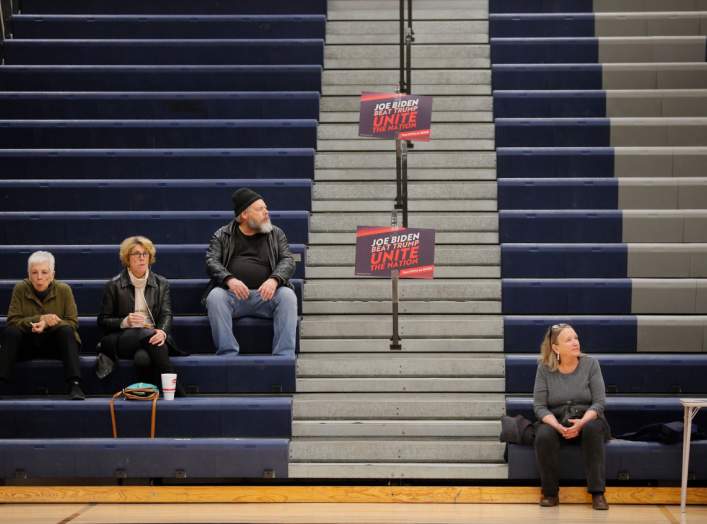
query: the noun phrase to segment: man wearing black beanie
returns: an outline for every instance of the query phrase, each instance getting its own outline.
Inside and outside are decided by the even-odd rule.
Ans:
[[[289,280],[294,273],[295,265],[285,233],[270,222],[267,206],[261,196],[249,188],[240,188],[232,194],[235,219],[214,233],[206,253],[207,271],[211,279],[204,301],[207,308],[214,344],[218,355],[237,355],[240,349],[232,328],[232,318],[249,317],[272,318],[274,322],[273,355],[294,356],[297,319],[297,300]]]

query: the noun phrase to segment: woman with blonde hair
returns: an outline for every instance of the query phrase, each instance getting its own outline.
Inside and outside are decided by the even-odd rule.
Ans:
[[[581,443],[588,489],[592,495],[593,509],[605,510],[609,507],[604,496],[605,484],[605,443],[610,437],[609,426],[604,416],[605,400],[605,387],[599,363],[596,359],[582,353],[577,332],[568,324],[558,324],[549,327],[542,341],[534,388],[534,412],[540,423],[537,428],[534,446],[542,487],[541,506],[547,507],[559,505],[559,456],[561,447],[567,444]]]
[[[124,269],[106,284],[101,307],[97,320],[104,333],[100,346],[100,352],[115,362],[118,358],[133,359],[136,367],[136,373],[139,381],[161,385],[160,374],[174,372],[169,357],[170,353],[180,354],[169,334],[172,323],[172,315],[169,283],[167,279],[151,271],[150,267],[156,261],[156,250],[152,241],[142,236],[131,236],[121,243],[119,253]],[[178,384],[177,395],[183,397],[183,389]]]

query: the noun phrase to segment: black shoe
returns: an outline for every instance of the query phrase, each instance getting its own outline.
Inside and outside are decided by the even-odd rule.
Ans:
[[[72,382],[70,386],[68,396],[70,400],[85,400],[85,395],[80,386],[78,382]]]
[[[605,496],[601,492],[597,494],[592,494],[592,506],[594,510],[608,510],[609,508],[608,501],[607,503]]]
[[[559,496],[545,496],[543,495],[540,501],[540,506],[545,507],[553,507],[559,505]]]

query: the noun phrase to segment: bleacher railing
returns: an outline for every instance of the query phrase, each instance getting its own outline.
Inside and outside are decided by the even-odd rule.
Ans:
[[[400,13],[399,26],[399,45],[400,71],[399,92],[405,94],[411,94],[412,84],[411,74],[412,62],[412,45],[414,41],[412,0],[399,0]],[[402,227],[408,227],[408,196],[407,153],[412,144],[406,141],[396,140],[396,191],[395,210],[402,213]]]

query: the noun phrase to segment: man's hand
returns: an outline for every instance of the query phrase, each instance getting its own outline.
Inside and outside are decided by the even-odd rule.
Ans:
[[[40,321],[44,321],[45,322],[47,327],[53,327],[60,323],[61,322],[61,318],[55,314],[45,314],[40,316]]]
[[[243,300],[247,300],[249,296],[250,291],[246,285],[241,281],[235,278],[230,278],[227,282],[228,289],[235,294],[238,299]]]
[[[272,299],[276,291],[278,286],[278,281],[274,278],[269,278],[261,285],[258,291],[261,297],[264,301],[268,301]]]
[[[164,345],[167,338],[166,332],[160,329],[155,329],[155,332],[149,340],[149,343],[153,345],[162,346]]]
[[[35,323],[31,323],[31,328],[33,333],[40,334],[45,330],[47,326],[47,322],[44,320],[40,318],[40,320],[39,321]]]

